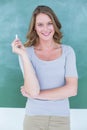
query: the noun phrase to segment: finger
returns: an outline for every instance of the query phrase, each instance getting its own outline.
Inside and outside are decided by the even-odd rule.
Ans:
[[[24,97],[29,97],[29,96],[26,92],[22,90],[21,93]]]
[[[24,86],[21,86],[20,89],[24,89]]]
[[[12,48],[16,48],[14,47],[18,48],[21,48],[23,45],[18,41],[14,41],[12,44]]]
[[[18,43],[22,44],[22,42],[18,39],[14,39],[12,43],[10,44],[13,46]]]
[[[25,87],[23,86],[19,87],[21,88]]]
[[[24,86],[23,88],[22,86],[20,91],[22,92],[25,92]]]

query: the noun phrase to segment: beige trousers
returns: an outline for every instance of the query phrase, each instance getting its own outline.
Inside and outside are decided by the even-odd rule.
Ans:
[[[69,117],[65,117],[53,116],[28,116],[26,115],[24,119],[24,121],[23,130],[70,130],[70,121]]]

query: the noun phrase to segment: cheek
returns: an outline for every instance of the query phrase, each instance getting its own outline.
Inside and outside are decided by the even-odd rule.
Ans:
[[[54,35],[55,31],[55,30],[53,26],[51,26],[50,29]]]
[[[55,31],[54,27],[52,26],[51,25],[51,30]]]
[[[37,33],[41,31],[41,28],[37,27],[35,29]]]
[[[48,29],[52,31],[55,31],[53,26],[49,26]]]
[[[36,32],[38,36],[40,36],[41,30],[40,28],[36,28]]]

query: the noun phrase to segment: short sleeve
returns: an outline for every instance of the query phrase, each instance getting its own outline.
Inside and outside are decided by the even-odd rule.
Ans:
[[[67,53],[65,61],[65,77],[77,77],[78,78],[77,70],[76,63],[76,56],[74,51],[72,47],[68,46],[67,51]]]

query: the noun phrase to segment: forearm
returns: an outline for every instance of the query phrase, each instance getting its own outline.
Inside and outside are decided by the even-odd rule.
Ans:
[[[24,75],[24,84],[25,90],[29,95],[34,96],[38,94],[39,94],[40,89],[38,80],[37,79],[35,72],[31,63],[27,55],[28,54],[25,54],[22,56],[21,57],[23,63]]]
[[[46,90],[44,90],[40,91],[39,95],[34,98],[45,100],[60,100],[71,97],[71,96],[75,96],[77,94],[77,90],[73,90],[68,86],[67,85],[57,88]]]

